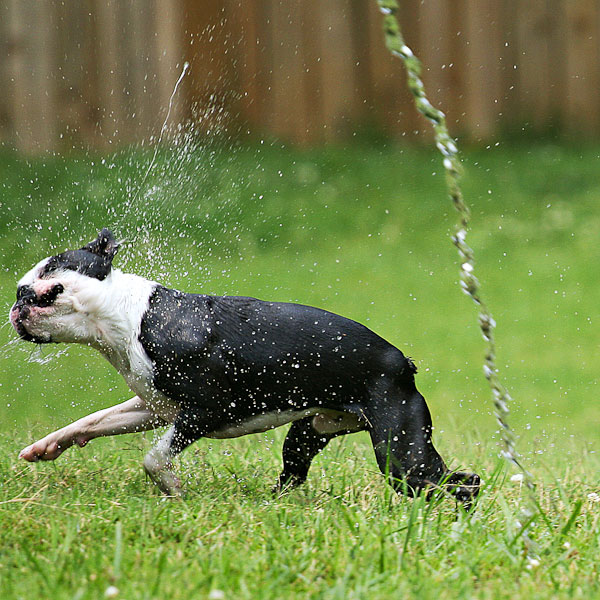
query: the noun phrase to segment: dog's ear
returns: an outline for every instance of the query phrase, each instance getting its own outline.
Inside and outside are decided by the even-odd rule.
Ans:
[[[83,247],[82,250],[85,250],[104,258],[109,262],[112,260],[119,248],[119,245],[111,231],[104,227],[99,233],[97,238]]]

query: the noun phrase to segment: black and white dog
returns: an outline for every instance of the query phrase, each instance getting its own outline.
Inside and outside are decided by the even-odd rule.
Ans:
[[[17,300],[10,312],[10,320],[22,339],[36,343],[76,342],[97,348],[120,373],[136,396],[126,402],[86,416],[21,450],[20,457],[28,461],[53,460],[72,445],[83,446],[96,437],[142,431],[170,424],[168,431],[144,459],[144,469],[163,492],[170,495],[181,495],[181,486],[170,461],[198,438],[232,438],[292,423],[283,446],[283,468],[277,487],[301,484],[306,478],[312,459],[336,436],[364,430],[369,431],[380,469],[398,491],[413,492],[442,486],[467,504],[478,493],[480,482],[476,474],[449,471],[431,441],[432,424],[428,407],[414,384],[415,366],[402,352],[362,325],[327,311],[297,304],[266,302],[246,297],[221,297],[183,293],[111,267],[119,246],[109,229],[103,229],[95,240],[80,249],[65,252],[41,261],[18,282]]]

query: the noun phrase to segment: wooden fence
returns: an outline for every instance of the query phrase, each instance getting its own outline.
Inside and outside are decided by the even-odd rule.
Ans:
[[[77,147],[105,148],[124,143],[149,141],[160,129],[174,84],[186,59],[192,65],[174,105],[172,124],[193,117],[201,129],[226,128],[239,133],[274,136],[301,145],[330,142],[375,131],[398,137],[411,135],[426,127],[411,105],[401,64],[384,50],[380,16],[373,0],[56,0],[0,0],[0,141],[28,152],[62,150]],[[400,0],[404,35],[426,65],[424,79],[434,102],[447,112],[452,132],[483,143],[510,130],[537,134],[552,130],[571,135],[593,136],[600,133],[600,0]]]

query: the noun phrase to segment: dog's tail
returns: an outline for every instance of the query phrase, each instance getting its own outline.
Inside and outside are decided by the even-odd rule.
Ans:
[[[415,363],[411,357],[405,356],[405,358],[407,365],[407,369],[413,376],[417,374],[418,370],[418,369]]]

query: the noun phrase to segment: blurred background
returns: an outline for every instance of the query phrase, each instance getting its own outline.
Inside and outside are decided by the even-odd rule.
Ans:
[[[18,279],[43,257],[90,241],[101,227],[110,226],[124,243],[116,265],[188,291],[245,295],[317,305],[363,322],[413,357],[420,368],[419,385],[431,405],[441,450],[464,466],[494,467],[500,437],[482,371],[483,348],[474,307],[458,286],[458,257],[450,241],[457,220],[446,194],[443,172],[427,123],[414,110],[402,64],[384,48],[381,15],[374,0],[0,0],[0,307],[7,315]],[[433,102],[447,113],[449,126],[463,150],[465,196],[473,211],[472,244],[485,298],[497,320],[500,373],[515,399],[510,420],[538,477],[577,456],[598,457],[598,327],[600,248],[600,2],[592,0],[407,0],[399,3],[403,33],[424,64],[423,78]],[[0,423],[13,436],[7,446],[10,456],[37,434],[126,397],[126,386],[101,358],[85,348],[34,348],[17,340],[10,326],[0,328]],[[174,94],[184,63],[191,66]]]
[[[381,18],[375,1],[357,0],[243,0],[1,0],[0,5],[0,86],[0,141],[26,152],[60,151],[81,147],[103,148],[148,140],[158,129],[184,60],[192,65],[176,104],[173,122],[191,118],[208,132],[216,119],[232,133],[269,136],[303,146],[345,141],[360,133],[418,140],[424,123],[415,114],[403,82],[402,66],[386,52],[381,31]],[[448,112],[453,133],[478,143],[508,135],[554,133],[591,138],[600,132],[600,107],[597,96],[600,81],[599,4],[593,0],[478,0],[410,0],[399,3],[406,40],[425,63],[424,79],[433,101]]]

